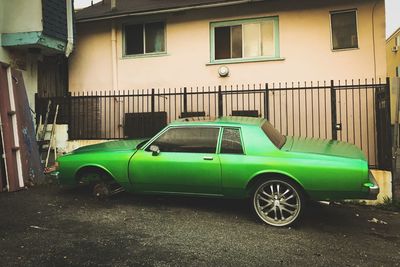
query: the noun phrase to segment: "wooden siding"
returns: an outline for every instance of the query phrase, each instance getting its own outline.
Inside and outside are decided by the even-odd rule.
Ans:
[[[40,97],[44,97],[65,96],[68,91],[68,61],[63,54],[56,56],[44,56],[42,61],[38,61],[38,93]]]
[[[43,34],[55,38],[65,41],[67,40],[67,24],[66,5],[65,1],[61,0],[42,0],[43,24]]]

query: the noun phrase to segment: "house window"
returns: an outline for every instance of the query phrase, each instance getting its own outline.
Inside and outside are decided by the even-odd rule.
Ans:
[[[270,17],[268,18],[249,19],[233,21],[211,23],[211,46],[212,48],[211,61],[216,62],[225,61],[223,62],[260,59],[268,59],[279,58],[278,25],[278,17]]]
[[[400,65],[396,67],[396,72],[395,70],[396,76],[396,77],[400,77]]]
[[[331,12],[331,17],[332,49],[335,50],[345,49],[358,48],[357,20],[357,14],[356,10],[352,10],[348,11],[343,11]]]
[[[156,23],[137,24],[124,26],[125,55],[141,55],[148,54],[161,53],[165,52],[165,22],[154,22]]]

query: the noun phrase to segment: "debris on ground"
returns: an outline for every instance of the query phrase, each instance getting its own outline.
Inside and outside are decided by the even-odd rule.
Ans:
[[[373,223],[377,223],[387,225],[387,222],[383,221],[384,220],[380,220],[376,218],[372,218],[371,220],[368,220],[368,222]]]
[[[50,230],[47,228],[34,225],[31,225],[30,228],[42,230]]]

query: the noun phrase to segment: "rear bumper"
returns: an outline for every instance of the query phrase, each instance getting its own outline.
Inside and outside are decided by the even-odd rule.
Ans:
[[[376,200],[380,190],[375,178],[374,177],[370,170],[369,173],[369,182],[363,185],[366,186],[368,189],[368,194],[367,199],[372,200]]]

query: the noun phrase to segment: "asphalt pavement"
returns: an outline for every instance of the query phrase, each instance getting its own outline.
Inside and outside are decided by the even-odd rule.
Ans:
[[[204,199],[175,197],[139,196],[123,193],[104,201],[96,200],[86,188],[74,189],[59,189],[56,185],[35,187],[20,192],[0,194],[0,266],[218,266],[400,266],[400,213],[371,207],[355,205],[326,205],[318,203],[312,203],[300,224],[295,227],[275,228],[264,224],[253,214],[248,202],[240,200]]]

